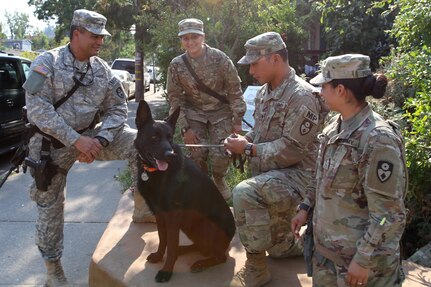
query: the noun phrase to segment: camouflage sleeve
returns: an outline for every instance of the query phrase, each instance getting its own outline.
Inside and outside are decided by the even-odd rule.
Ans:
[[[369,216],[368,225],[366,231],[357,243],[357,251],[354,256],[353,260],[363,267],[368,268],[375,266],[379,257],[374,255],[396,254],[399,249],[399,243],[405,226],[406,212],[404,205],[403,198],[406,191],[407,174],[403,151],[403,145],[401,139],[388,132],[382,133],[376,129],[370,134],[370,138],[364,150],[363,161],[363,165],[364,191],[368,204]]]
[[[102,109],[104,113],[102,120],[102,124],[98,133],[97,136],[100,136],[106,139],[110,142],[113,140],[116,134],[124,125],[127,119],[128,109],[127,111],[126,95],[124,90],[119,79],[111,75],[111,79],[108,84],[108,89],[107,94],[102,104]]]
[[[60,115],[56,111],[53,105],[54,101],[53,79],[54,80],[52,65],[53,65],[53,58],[48,54],[43,54],[36,59],[32,64],[28,79],[23,86],[26,91],[26,99],[27,115],[29,122],[37,126],[43,132],[52,136],[62,142],[66,146],[72,146],[80,136],[72,127],[68,125]]]
[[[287,104],[281,103],[274,109],[287,110],[285,114],[284,119],[281,124],[282,136],[272,141],[256,144],[256,156],[263,162],[271,162],[282,168],[288,167],[297,163],[307,156],[310,146],[314,144],[316,140],[316,136],[319,131],[319,110],[313,96],[304,94],[295,97]],[[277,127],[269,127],[270,129]]]
[[[246,111],[246,104],[244,100],[243,95],[241,88],[241,80],[235,67],[231,60],[227,57],[225,63],[224,84],[226,89],[228,101],[229,101],[231,109],[233,113],[233,125],[242,125],[242,119]]]
[[[167,94],[170,107],[169,114],[170,115],[179,107],[181,108],[179,117],[177,122],[180,128],[187,127],[189,126],[185,114],[183,102],[184,100],[181,85],[178,79],[177,73],[175,68],[175,64],[171,63],[168,68],[167,79]]]

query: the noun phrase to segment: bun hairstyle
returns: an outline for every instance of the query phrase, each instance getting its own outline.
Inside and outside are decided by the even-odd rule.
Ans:
[[[364,82],[363,87],[364,92],[365,96],[371,95],[374,98],[379,99],[383,97],[385,93],[388,82],[388,80],[386,76],[382,74],[374,74],[367,77]]]
[[[352,91],[353,94],[359,103],[360,102],[365,101],[366,96],[371,96],[374,98],[379,99],[383,97],[385,93],[388,82],[388,80],[386,76],[382,74],[374,74],[368,76],[364,78],[348,79],[336,79],[330,82],[334,88],[341,84],[346,88]]]

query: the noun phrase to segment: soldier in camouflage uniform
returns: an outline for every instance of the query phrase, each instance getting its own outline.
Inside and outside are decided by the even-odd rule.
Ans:
[[[39,129],[29,141],[29,157],[36,161],[47,153],[53,161],[49,163],[57,166],[56,173],[46,191],[39,190],[34,181],[30,189],[30,197],[37,203],[38,217],[36,224],[36,243],[45,261],[47,269],[47,281],[45,286],[68,286],[60,261],[63,249],[64,206],[65,196],[66,174],[76,160],[89,163],[95,160],[113,160],[128,159],[131,166],[135,167],[137,154],[133,144],[137,131],[126,126],[127,110],[125,94],[119,80],[113,76],[107,63],[97,56],[105,35],[110,35],[105,29],[106,17],[88,10],[81,9],[74,12],[71,29],[71,42],[66,46],[60,47],[40,55],[32,64],[28,80],[25,82],[27,114],[29,122]],[[54,104],[66,96],[76,83],[80,84],[69,99],[55,110]],[[94,128],[89,128],[98,111],[103,112],[100,124]],[[47,151],[42,156],[42,138],[48,139]],[[32,168],[30,173],[35,174]]]
[[[316,135],[321,131],[327,111],[316,92],[315,88],[296,75],[294,69],[289,66],[287,48],[280,35],[273,31],[256,36],[245,43],[246,55],[237,63],[250,65],[249,73],[263,85],[257,95],[255,101],[255,126],[245,137],[227,138],[225,144],[226,148],[237,154],[246,154],[249,158],[253,177],[238,184],[233,191],[233,204],[237,228],[241,241],[247,252],[247,260],[245,265],[234,277],[229,286],[262,286],[272,279],[266,263],[266,251],[272,257],[285,257],[301,255],[302,247],[290,231],[290,220],[295,214],[297,206],[301,200],[314,191],[315,159],[317,155],[318,143]]]
[[[386,121],[371,109],[365,100],[367,94],[380,99],[384,94],[387,83],[386,76],[379,74],[373,75],[369,66],[370,58],[356,53],[327,58],[321,65],[322,73],[310,81],[323,87],[321,93],[331,110],[340,112],[319,136],[320,140],[317,175],[317,191],[304,199],[297,216],[292,221],[292,231],[297,232],[300,226],[305,223],[310,207],[314,207],[313,222],[315,251],[313,261],[313,286],[371,286],[376,287],[401,286],[403,278],[401,267],[399,242],[405,226],[406,212],[403,201],[407,183],[407,176],[404,153],[403,139],[398,128],[394,123]]]
[[[171,113],[178,107],[182,107],[178,122],[185,144],[192,144],[204,143],[211,144],[219,144],[232,133],[241,133],[241,121],[246,109],[246,105],[243,99],[239,76],[232,62],[226,54],[219,50],[211,47],[204,43],[203,22],[197,19],[185,19],[179,22],[179,36],[187,58],[196,74],[205,85],[226,99],[227,103],[223,103],[218,99],[198,89],[197,82],[189,71],[181,56],[174,58],[170,64],[167,77],[167,90]],[[225,199],[231,198],[231,192],[224,179],[229,165],[229,157],[219,150],[213,149],[196,148],[191,150],[191,156],[204,172],[208,173],[208,158],[212,164],[212,173],[215,184]]]

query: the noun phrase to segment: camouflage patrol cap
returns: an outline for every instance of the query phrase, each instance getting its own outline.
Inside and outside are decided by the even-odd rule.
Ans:
[[[267,32],[262,34],[261,34],[250,39],[246,42],[244,46],[246,49],[246,55],[241,58],[238,62],[238,64],[243,64],[245,65],[253,63],[260,59],[260,57],[285,49],[286,45],[279,34],[275,32]]]
[[[369,56],[364,55],[360,54],[347,54],[343,55],[330,57],[322,61],[320,65],[321,69],[321,73],[317,75],[317,76],[310,80],[310,83],[314,85],[321,85],[329,82],[335,79],[349,79],[362,78],[372,74],[370,67],[370,60]]]
[[[187,18],[189,19],[185,19],[181,20],[178,24],[179,28],[179,31],[178,36],[182,36],[186,34],[195,34],[204,35],[203,23],[201,20],[193,18]]]
[[[72,25],[85,28],[88,31],[94,34],[99,35],[104,35],[111,36],[111,34],[105,29],[105,25],[107,21],[106,17],[96,12],[84,9],[80,9],[74,11],[72,22]]]

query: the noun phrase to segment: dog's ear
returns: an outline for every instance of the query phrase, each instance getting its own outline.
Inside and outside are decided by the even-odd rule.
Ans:
[[[146,101],[142,100],[138,102],[139,103],[135,120],[136,125],[138,129],[143,127],[144,125],[150,123],[155,121],[153,120],[150,108]]]
[[[174,131],[180,112],[180,107],[179,107],[169,116],[165,120],[173,129]]]

